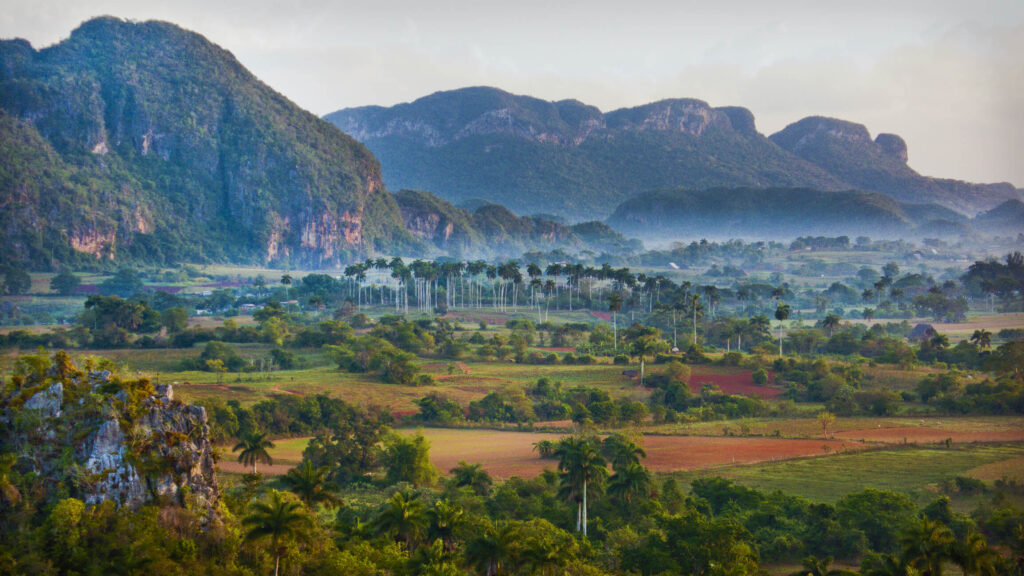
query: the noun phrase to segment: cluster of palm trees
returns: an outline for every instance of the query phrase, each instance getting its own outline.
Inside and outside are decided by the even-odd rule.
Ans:
[[[607,492],[623,504],[626,510],[635,497],[650,493],[652,486],[651,474],[639,461],[647,456],[642,448],[625,436],[617,434],[608,437],[603,442],[594,437],[574,436],[561,439],[549,453],[559,460],[558,467],[560,483],[559,495],[575,503],[577,508],[576,531],[586,536],[588,521],[588,500],[602,495],[607,481]],[[609,480],[607,464],[610,460],[614,473]],[[542,457],[547,449],[540,449]]]
[[[558,309],[564,300],[570,311],[582,303],[586,289],[586,300],[593,302],[595,289],[601,302],[608,288],[617,293],[625,292],[643,308],[650,312],[660,299],[662,289],[679,288],[663,275],[649,276],[643,273],[634,274],[627,268],[614,268],[606,263],[599,268],[580,264],[552,263],[543,268],[536,263],[528,263],[524,270],[517,260],[494,263],[483,261],[416,260],[407,264],[399,256],[389,260],[385,258],[370,259],[347,266],[343,271],[348,296],[356,298],[358,304],[394,305],[396,310],[408,312],[411,297],[417,310],[428,312],[439,305],[442,290],[447,308],[483,308],[487,302],[498,311],[518,310],[524,294],[528,294],[527,304],[538,313],[538,318],[542,320],[552,304]]]
[[[872,554],[866,557],[862,566],[862,576],[942,576],[944,564],[951,563],[957,565],[965,576],[996,576],[1002,573],[1003,559],[998,551],[988,545],[984,537],[976,532],[969,532],[962,540],[958,540],[950,528],[941,522],[925,518],[918,520],[904,532],[901,539],[902,553],[897,555],[883,554]]]

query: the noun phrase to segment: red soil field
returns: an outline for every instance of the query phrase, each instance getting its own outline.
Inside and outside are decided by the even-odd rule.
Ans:
[[[820,456],[845,450],[861,448],[859,444],[837,440],[801,440],[766,438],[655,436],[646,436],[643,443],[647,456],[643,463],[654,472],[666,472],[712,468],[735,464],[747,464],[804,457]],[[426,430],[425,435],[432,441],[431,462],[443,473],[456,466],[461,459],[471,463],[479,462],[495,478],[506,479],[512,476],[533,477],[539,474],[546,468],[555,469],[558,463],[553,460],[541,460],[533,449],[533,443],[543,439],[557,440],[560,435],[511,432],[477,431],[475,437],[457,437],[472,431],[452,431]]]
[[[702,384],[708,383],[716,385],[726,394],[751,395],[769,399],[775,398],[783,392],[781,389],[754,385],[750,371],[730,374],[705,374],[695,373],[691,375],[689,382],[690,390],[699,394]],[[773,375],[769,375],[769,382],[773,382]]]
[[[864,446],[858,442],[814,439],[787,439],[747,437],[646,436],[642,443],[648,457],[642,462],[654,472],[666,472],[707,469],[736,464],[745,464],[829,455],[837,452],[860,449]],[[556,460],[541,460],[534,450],[533,444],[544,439],[556,441],[564,435],[483,430],[427,429],[423,433],[431,443],[431,461],[441,474],[446,474],[462,460],[472,463],[480,463],[495,479],[506,479],[512,476],[535,477],[545,469],[556,469]],[[249,472],[249,468],[238,463],[232,455],[225,455],[218,465],[224,472],[241,473]],[[281,462],[271,466],[259,465],[260,472],[268,476],[277,476],[285,473],[295,464]]]

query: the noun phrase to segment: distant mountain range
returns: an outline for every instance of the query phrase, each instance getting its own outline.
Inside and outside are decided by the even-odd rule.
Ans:
[[[0,41],[0,264],[16,260],[37,268],[93,265],[112,260],[157,263],[220,261],[328,268],[375,254],[509,257],[533,250],[620,252],[639,248],[619,232],[648,236],[653,229],[690,237],[712,222],[715,231],[761,231],[774,237],[826,229],[833,235],[869,228],[896,233],[948,224],[968,233],[982,223],[986,230],[1019,230],[1024,207],[1012,185],[969,185],[920,177],[905,165],[905,148],[896,136],[870,140],[864,128],[827,119],[807,119],[767,139],[756,131],[752,115],[742,108],[712,108],[696,100],[672,100],[606,114],[576,101],[546,102],[482,87],[441,93],[395,108],[365,108],[332,113],[330,120],[358,138],[301,109],[253,76],[228,52],[199,35],[164,22],[130,22],[104,16],[84,23],[59,44],[38,51],[24,40]],[[834,192],[856,186],[890,194]],[[972,222],[961,211],[992,209]],[[773,198],[791,210],[789,217],[767,201]],[[637,195],[658,188],[674,191]]]
[[[903,203],[934,203],[969,215],[992,208],[1004,201],[1021,198],[1021,192],[1009,184],[977,184],[923,177],[907,166],[907,147],[900,137],[885,133],[872,140],[865,126],[828,118],[808,117],[767,138],[758,132],[751,111],[737,107],[712,107],[700,100],[667,100],[606,113],[574,100],[550,102],[484,87],[474,87],[434,94],[388,108],[374,106],[344,109],[324,117],[364,144],[382,161],[384,179],[388,186],[429,190],[455,203],[473,197],[500,203],[520,213],[549,212],[574,220],[606,217],[624,200],[647,190],[672,188],[703,189],[797,187],[831,191],[858,190],[881,192]]]

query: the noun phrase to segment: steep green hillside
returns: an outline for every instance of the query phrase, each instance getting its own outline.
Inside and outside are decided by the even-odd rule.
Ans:
[[[620,232],[646,239],[667,238],[741,238],[759,239],[790,238],[807,235],[866,235],[874,237],[890,237],[910,234],[916,225],[935,220],[939,215],[950,212],[942,208],[902,205],[884,194],[856,191],[832,192],[798,188],[740,189],[715,188],[704,190],[664,190],[641,194],[621,204],[607,222]],[[965,224],[965,219],[953,213],[959,224]]]
[[[3,134],[0,173],[6,258],[28,259],[36,265],[128,257],[154,261],[219,260],[326,265],[376,251],[416,248],[414,239],[402,227],[397,205],[383,189],[378,162],[367,149],[329,124],[304,111],[256,79],[231,54],[198,35],[164,22],[133,23],[107,17],[87,21],[60,44],[37,51],[23,40],[0,41],[0,129]]]

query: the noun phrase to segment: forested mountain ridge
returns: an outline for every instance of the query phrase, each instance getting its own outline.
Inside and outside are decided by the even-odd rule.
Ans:
[[[5,257],[39,263],[69,263],[118,257],[153,261],[208,260],[319,265],[337,264],[366,253],[412,247],[416,242],[402,226],[395,200],[383,189],[379,164],[367,148],[260,82],[229,53],[199,35],[163,22],[130,22],[104,16],[84,23],[62,42],[38,51],[22,40],[0,41],[0,189],[5,207],[0,216],[5,233]]]
[[[832,192],[801,188],[720,188],[701,190],[672,189],[643,193],[622,203],[607,221],[613,228],[623,233],[649,239],[681,237],[719,239],[741,238],[756,239],[787,239],[803,235],[864,235],[874,237],[903,237],[919,235],[919,228],[937,222],[956,225],[970,231],[969,218],[942,206],[899,203],[886,195],[874,192],[852,191]]]
[[[742,108],[714,108],[698,100],[669,100],[603,114],[595,108],[573,100],[554,102],[513,95],[493,88],[477,87],[438,93],[390,108],[370,107],[341,110],[324,117],[368,146],[381,159],[387,184],[393,188],[425,189],[455,203],[472,198],[483,198],[521,213],[550,212],[575,221],[605,217],[624,199],[644,190],[684,185],[689,187],[803,185],[836,190],[848,187],[819,168],[780,149],[755,130],[752,113]]]
[[[569,251],[590,250],[594,252],[620,253],[625,251],[642,249],[642,244],[635,240],[628,240],[603,222],[594,221],[571,225],[536,216],[518,216],[503,206],[495,204],[485,204],[470,210],[458,207],[427,192],[403,190],[395,194],[405,226],[415,237],[453,256],[470,255],[489,257],[508,255],[519,255],[526,251],[563,249]]]
[[[519,212],[549,211],[571,219],[604,218],[623,200],[646,190],[672,188],[802,187],[824,190],[864,190],[881,192],[907,203],[936,203],[971,215],[1021,195],[1011,184],[982,185],[923,177],[907,166],[907,147],[900,137],[883,133],[873,141],[863,125],[817,117],[801,120],[769,138],[757,132],[753,113],[742,107],[713,107],[699,100],[673,99],[605,113],[575,100],[549,102],[484,86],[437,93],[388,108],[373,106],[340,110],[324,117],[365,144],[382,161],[385,181],[391,187],[425,189],[453,202],[478,197],[503,204]]]

